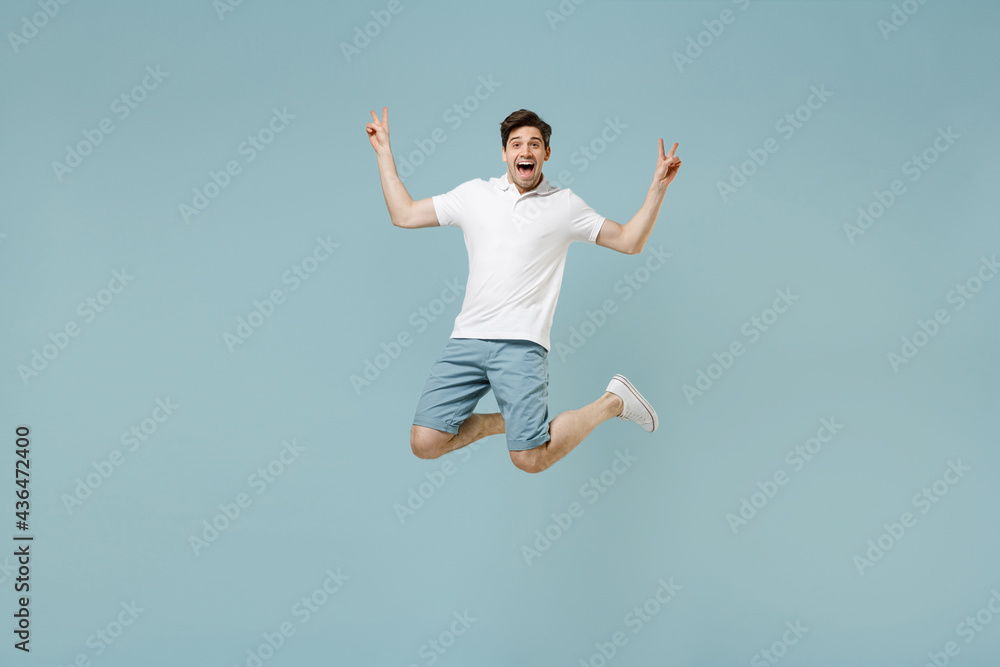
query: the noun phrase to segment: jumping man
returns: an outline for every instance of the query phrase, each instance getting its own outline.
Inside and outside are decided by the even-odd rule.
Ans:
[[[381,120],[374,111],[366,129],[377,157],[382,189],[393,226],[410,229],[447,225],[462,228],[469,257],[469,275],[462,308],[443,352],[432,368],[418,403],[411,430],[411,447],[416,457],[433,459],[485,437],[505,433],[510,457],[519,469],[533,473],[543,471],[574,449],[597,425],[613,417],[634,421],[649,433],[659,424],[655,410],[623,375],[614,375],[602,396],[589,405],[548,418],[548,352],[550,348],[550,332],[569,245],[574,241],[592,243],[631,255],[641,253],[654,225],[666,191],[682,164],[676,155],[677,142],[666,155],[662,137],[653,180],[642,207],[625,226],[599,215],[570,190],[552,187],[542,174],[542,163],[550,158],[551,127],[535,113],[522,109],[511,114],[500,124],[503,161],[507,164],[506,174],[498,178],[470,180],[444,194],[414,202],[398,177],[390,146],[388,112],[384,106]],[[481,397],[492,388],[501,413],[472,413]]]

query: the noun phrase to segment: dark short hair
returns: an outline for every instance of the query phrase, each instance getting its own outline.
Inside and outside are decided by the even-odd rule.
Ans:
[[[551,126],[544,121],[534,112],[525,109],[521,109],[512,113],[505,119],[501,122],[500,126],[502,142],[502,147],[506,148],[507,142],[511,131],[516,128],[525,126],[537,128],[542,135],[543,147],[548,148],[552,130]]]

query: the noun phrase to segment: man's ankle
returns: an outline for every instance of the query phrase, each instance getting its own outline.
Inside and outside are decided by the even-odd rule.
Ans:
[[[610,398],[610,404],[612,407],[613,416],[620,416],[624,409],[624,400],[619,396],[611,392],[606,392],[605,396]]]

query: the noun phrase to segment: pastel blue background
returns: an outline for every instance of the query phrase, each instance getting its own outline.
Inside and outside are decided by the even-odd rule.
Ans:
[[[946,296],[1000,249],[993,190],[998,178],[997,5],[991,2],[928,2],[885,39],[877,24],[893,14],[892,2],[586,2],[553,28],[546,16],[558,3],[409,3],[349,62],[340,48],[387,3],[243,2],[221,18],[210,1],[69,3],[16,52],[7,35],[40,8],[35,1],[13,0],[0,9],[2,83],[2,396],[1,538],[13,536],[13,433],[19,423],[32,427],[32,639],[30,656],[12,649],[13,558],[0,559],[3,664],[69,665],[81,654],[94,665],[241,665],[285,621],[296,630],[265,665],[602,665],[598,645],[620,631],[628,638],[609,665],[770,665],[761,655],[796,621],[809,630],[779,661],[789,665],[921,665],[954,640],[962,667],[997,664],[1000,618],[966,642],[957,628],[1000,588],[996,432],[1000,282],[991,281],[958,311]],[[462,235],[450,229],[401,230],[390,225],[365,124],[385,104],[397,160],[440,127],[447,137],[405,183],[415,199],[502,174],[498,125],[515,108],[534,109],[554,127],[548,178],[569,171],[573,190],[601,214],[624,223],[639,209],[653,173],[658,138],[677,142],[683,162],[643,256],[576,244],[571,247],[551,340],[561,344],[608,298],[618,309],[573,355],[550,354],[551,416],[598,399],[613,373],[625,373],[658,409],[662,428],[653,435],[612,419],[548,472],[529,476],[511,465],[502,436],[437,462],[415,459],[408,446],[410,419],[428,372],[451,332],[458,302],[421,330],[410,318],[468,272]],[[51,166],[106,117],[116,129],[61,182]],[[230,351],[223,336],[276,288],[286,299],[243,344]],[[898,178],[907,188],[878,221],[851,243],[843,228]],[[894,370],[886,357],[941,308],[951,317],[915,357]],[[790,481],[734,535],[726,518],[780,469]],[[232,159],[242,171],[187,225],[178,209]],[[747,349],[704,394],[689,401],[682,388],[736,340]],[[770,137],[780,149],[724,201],[717,184]],[[917,521],[873,566],[860,573],[854,559],[908,510]],[[197,556],[189,541],[242,492],[253,502]],[[785,461],[786,453],[815,435],[824,417],[844,427],[800,472]],[[530,565],[522,550],[575,501],[584,513]],[[960,138],[914,183],[902,167],[948,127]],[[38,374],[23,380],[18,369],[71,321],[81,330]],[[359,395],[350,381],[403,331],[413,340]],[[90,323],[76,309],[124,268],[135,279]],[[799,300],[752,344],[740,327],[770,306],[780,288]],[[681,589],[637,634],[625,618],[671,577]],[[672,58],[727,8],[736,19],[680,71]],[[952,460],[971,469],[924,515],[911,499],[942,476]],[[69,510],[64,498],[117,449],[125,460],[86,500]],[[319,236],[340,246],[296,291],[281,277],[313,252]],[[615,117],[628,127],[585,170],[570,158]],[[833,95],[788,139],[774,126],[808,100],[811,86],[825,86]],[[252,162],[239,144],[268,124],[276,107],[295,117]],[[639,459],[591,504],[580,487],[610,467],[618,450]],[[121,121],[111,103],[141,83],[148,65],[169,74]],[[349,578],[305,623],[292,609],[338,569]],[[158,398],[179,407],[133,452],[120,436],[152,415]],[[673,254],[629,299],[614,287],[649,260],[651,245]],[[303,449],[260,494],[251,477],[293,439]],[[448,459],[454,472],[411,517],[396,512]],[[481,75],[500,84],[457,128],[444,114],[476,91]],[[108,647],[91,638],[132,601],[145,611]],[[441,655],[426,647],[466,611],[476,621]],[[497,409],[491,393],[478,410]]]

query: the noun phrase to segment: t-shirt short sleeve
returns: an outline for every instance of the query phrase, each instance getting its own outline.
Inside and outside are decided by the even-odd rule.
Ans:
[[[570,192],[570,215],[571,223],[570,236],[572,241],[578,241],[590,243],[594,243],[606,218],[598,214],[590,207],[575,193]]]
[[[439,224],[443,226],[455,226],[461,228],[462,224],[462,215],[473,181],[469,181],[461,184],[447,193],[436,195],[431,198]]]

